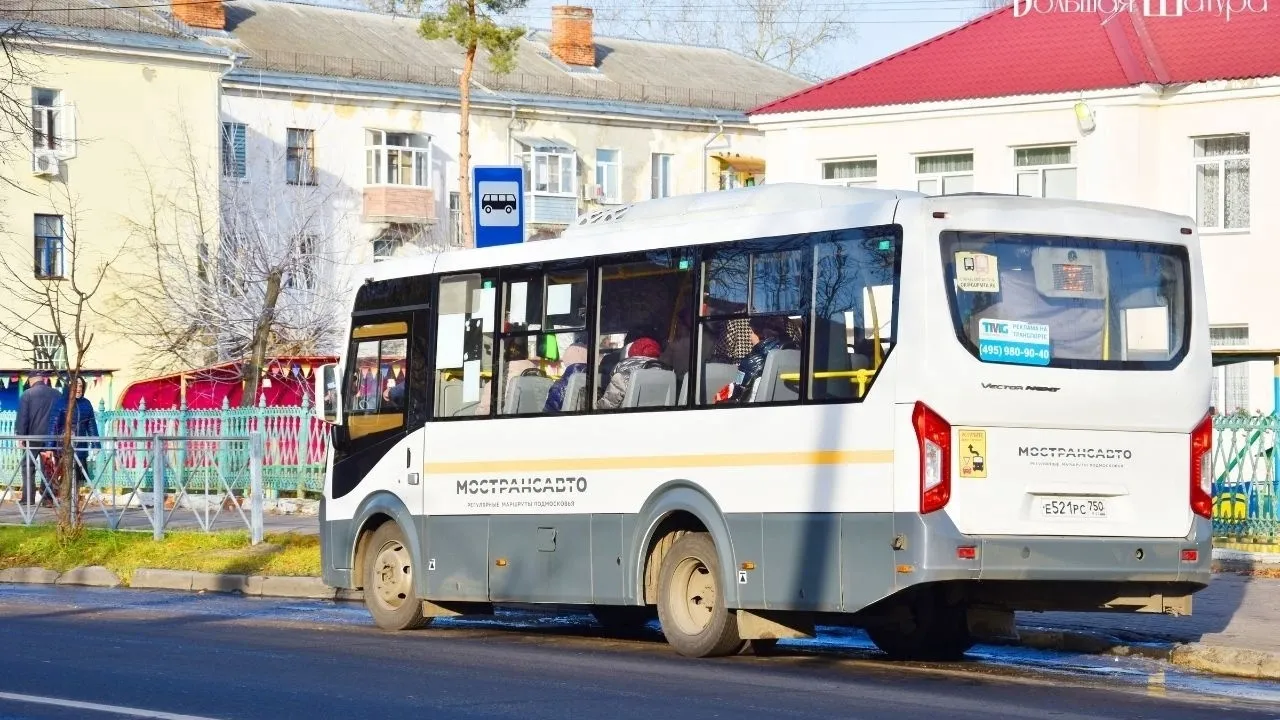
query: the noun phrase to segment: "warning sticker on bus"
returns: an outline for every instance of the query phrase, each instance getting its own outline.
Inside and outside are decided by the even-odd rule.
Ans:
[[[997,256],[980,253],[955,252],[956,284],[958,289],[967,292],[1000,292]]]
[[[960,472],[960,477],[982,479],[987,478],[986,454],[986,430],[964,429],[958,429]]]

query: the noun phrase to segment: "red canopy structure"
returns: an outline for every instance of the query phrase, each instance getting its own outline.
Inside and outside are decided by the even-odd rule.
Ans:
[[[189,410],[221,410],[225,403],[230,407],[240,406],[245,384],[243,377],[244,361],[231,362],[135,381],[121,393],[117,408],[124,410],[138,410],[145,406],[149,410],[177,410],[184,406]],[[337,362],[337,356],[280,356],[266,359],[258,393],[268,407],[300,407],[305,396],[310,404],[314,404],[314,373],[324,364]]]

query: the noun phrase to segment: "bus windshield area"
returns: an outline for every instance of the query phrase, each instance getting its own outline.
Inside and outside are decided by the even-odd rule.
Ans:
[[[1047,235],[946,231],[940,237],[951,313],[957,336],[968,351],[983,362],[1089,369],[1168,369],[1176,366],[1187,352],[1190,320],[1189,264],[1186,248],[1178,245]]]

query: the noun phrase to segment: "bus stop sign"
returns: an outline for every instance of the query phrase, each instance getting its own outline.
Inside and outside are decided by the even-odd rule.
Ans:
[[[476,248],[520,243],[524,241],[523,170],[521,166],[474,166],[472,172],[472,188],[475,244]]]

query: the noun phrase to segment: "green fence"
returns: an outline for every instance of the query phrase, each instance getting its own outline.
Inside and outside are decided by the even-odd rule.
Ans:
[[[107,410],[100,406],[96,415],[99,435],[120,438],[138,437],[140,448],[145,446],[145,440],[155,436],[206,437],[244,436],[261,431],[265,439],[265,454],[263,460],[263,487],[271,494],[317,492],[322,491],[328,435],[325,423],[315,418],[306,399],[300,407],[273,407],[231,408],[226,405],[220,410]],[[177,447],[170,461],[177,467],[197,471],[207,463],[204,459],[198,462]],[[0,448],[0,471],[13,469],[20,462],[21,453],[15,448]],[[13,436],[16,412],[0,412],[0,436]],[[122,444],[118,449],[119,464],[139,463],[138,472],[142,470],[141,461]],[[229,464],[237,458],[227,458]]]
[[[1280,542],[1280,483],[1277,478],[1274,452],[1280,418],[1274,415],[1253,415],[1236,414],[1215,417],[1214,459],[1215,472],[1213,522],[1215,536],[1235,542],[1269,544]]]

